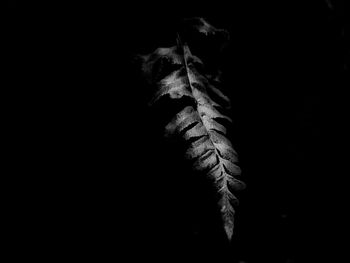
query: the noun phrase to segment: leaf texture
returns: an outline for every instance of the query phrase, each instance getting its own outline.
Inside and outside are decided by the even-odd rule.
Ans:
[[[238,202],[234,192],[244,188],[245,184],[236,178],[242,172],[237,165],[238,160],[237,154],[227,136],[227,128],[222,124],[232,122],[231,118],[221,113],[230,108],[230,100],[219,87],[220,71],[210,71],[211,67],[204,65],[205,58],[202,53],[201,58],[192,53],[187,41],[186,28],[205,36],[225,33],[227,35],[226,31],[214,28],[202,18],[192,18],[185,20],[184,26],[177,35],[177,44],[172,47],[156,49],[153,53],[143,56],[142,70],[149,83],[155,88],[148,106],[153,106],[161,99],[166,97],[172,100],[179,100],[186,97],[192,102],[181,109],[164,128],[164,137],[180,137],[189,145],[184,154],[185,158],[192,163],[193,169],[204,174],[212,180],[214,184],[219,197],[218,203],[225,231],[229,240],[232,238],[234,223],[234,207]]]

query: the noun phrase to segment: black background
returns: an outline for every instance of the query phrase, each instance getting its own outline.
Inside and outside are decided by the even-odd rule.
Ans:
[[[166,262],[177,256],[183,261],[189,259],[188,252],[198,261],[213,256],[233,262],[315,262],[320,259],[331,259],[338,254],[330,246],[338,233],[339,208],[342,192],[339,181],[342,175],[336,149],[340,142],[337,122],[341,112],[340,74],[344,71],[341,14],[342,6],[333,1],[333,9],[322,1],[256,1],[233,3],[218,1],[210,3],[180,2],[107,4],[89,2],[25,3],[17,1],[8,11],[10,88],[18,127],[13,129],[19,145],[18,152],[26,161],[20,165],[27,173],[23,181],[23,189],[31,185],[27,198],[19,198],[21,215],[15,220],[21,228],[20,242],[26,245],[35,244],[35,249],[29,249],[28,254],[48,258],[105,259],[120,260],[123,255],[130,261],[139,259]],[[234,141],[241,160],[242,178],[248,188],[241,193],[233,242],[228,244],[214,217],[205,206],[205,194],[195,189],[195,182],[176,157],[159,138],[145,103],[147,92],[139,79],[137,67],[130,62],[134,54],[152,52],[156,47],[173,45],[175,24],[183,17],[204,16],[215,26],[229,29],[232,41],[222,64],[233,105],[232,114],[235,121]]]

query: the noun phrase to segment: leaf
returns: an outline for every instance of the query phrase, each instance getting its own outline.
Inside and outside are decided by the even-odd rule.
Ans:
[[[231,118],[217,109],[229,109],[231,100],[218,88],[219,71],[202,73],[207,68],[202,59],[192,54],[191,49],[186,40],[186,33],[183,38],[179,32],[177,38],[177,45],[167,48],[158,48],[153,53],[143,56],[142,70],[149,83],[155,90],[149,102],[149,106],[153,106],[162,98],[166,96],[172,100],[179,100],[184,97],[188,97],[193,104],[184,106],[164,128],[164,136],[169,137],[175,136],[181,138],[189,145],[184,154],[185,158],[191,162],[194,170],[201,172],[212,180],[219,195],[218,204],[227,237],[231,240],[233,232],[235,211],[234,207],[238,202],[233,192],[243,189],[246,185],[236,178],[241,172],[237,164],[238,160],[236,152],[227,138],[227,128],[222,124],[232,122]],[[185,21],[186,26],[206,36],[227,31],[215,29],[202,18],[193,18]]]

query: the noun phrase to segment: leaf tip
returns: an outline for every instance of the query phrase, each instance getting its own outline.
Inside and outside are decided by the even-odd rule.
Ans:
[[[232,239],[233,231],[233,224],[231,223],[225,223],[225,226],[224,227],[226,235],[229,241],[233,240]]]

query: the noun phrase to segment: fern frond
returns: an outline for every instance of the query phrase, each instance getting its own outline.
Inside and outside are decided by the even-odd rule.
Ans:
[[[230,240],[232,236],[234,224],[233,218],[235,212],[234,207],[237,203],[237,199],[233,193],[244,188],[245,184],[236,178],[241,172],[237,164],[238,160],[237,154],[227,136],[227,129],[223,123],[229,123],[233,120],[228,116],[224,115],[220,109],[230,109],[230,100],[217,85],[219,77],[217,72],[209,72],[203,73],[202,69],[206,69],[202,59],[192,54],[191,49],[186,40],[185,36],[183,40],[179,32],[177,39],[177,45],[167,48],[159,48],[152,53],[143,57],[142,70],[151,85],[157,87],[149,103],[150,107],[155,104],[163,97],[167,96],[173,100],[179,100],[185,96],[189,98],[193,103],[182,108],[165,127],[164,132],[165,137],[175,136],[181,138],[189,145],[184,154],[185,158],[191,162],[194,170],[204,173],[213,181],[220,197],[218,204],[220,209],[225,231]],[[226,31],[215,28],[201,18],[194,18],[186,21],[187,26],[205,36],[226,33]]]

